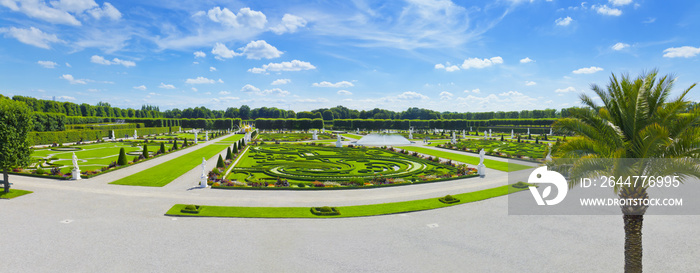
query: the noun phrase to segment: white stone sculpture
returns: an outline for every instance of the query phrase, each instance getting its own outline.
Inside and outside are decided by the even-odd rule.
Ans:
[[[137,134],[137,130],[134,130],[134,133],[133,138],[136,139],[138,138]]]
[[[451,142],[452,144],[456,144],[456,138],[455,133],[453,130],[452,135]]]
[[[337,134],[337,136],[336,147],[338,148],[342,147],[341,139],[342,139],[340,134]]]
[[[198,142],[198,131],[194,130],[194,143],[197,144]]]
[[[202,165],[202,173],[200,178],[199,187],[201,188],[205,188],[208,186],[207,183],[206,164],[206,160],[203,156]]]
[[[485,175],[485,170],[484,159],[485,153],[484,149],[480,149],[482,150],[479,153],[480,161],[478,165],[477,166],[478,175],[481,177],[484,177]]]
[[[317,132],[315,129],[312,133],[312,140],[318,140]]]
[[[72,155],[72,162],[73,166],[72,173],[72,180],[79,180],[81,179],[80,174],[80,170],[78,164],[78,159],[74,152]]]

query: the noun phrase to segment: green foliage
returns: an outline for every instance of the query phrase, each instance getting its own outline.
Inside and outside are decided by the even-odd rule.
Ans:
[[[160,153],[164,153],[166,152],[165,149],[165,143],[163,142],[161,142],[160,147]]]
[[[9,183],[7,175],[10,168],[17,167],[22,167],[28,165],[30,161],[31,149],[31,144],[28,138],[29,131],[32,129],[32,113],[30,108],[24,103],[20,102],[16,102],[6,98],[0,98],[0,169],[2,169],[5,175],[4,179],[4,192],[9,192]]]
[[[201,208],[201,206],[190,205],[186,205],[182,210],[181,208],[181,212],[184,213],[196,214],[200,212]]]
[[[333,207],[323,206],[325,207],[314,207],[310,209],[311,213],[318,216],[323,216],[340,215],[340,211],[337,208]]]
[[[124,166],[128,164],[127,161],[127,157],[124,148],[120,148],[119,156],[118,159],[117,164],[120,166]]]
[[[226,158],[227,160],[231,160],[233,159],[232,154],[231,147],[229,147],[231,146],[227,147]]]
[[[219,155],[217,162],[217,168],[224,168],[225,166],[224,160],[223,159],[221,155]]]
[[[518,182],[513,184],[512,187],[520,189],[528,188],[530,185],[530,184],[520,181]]]
[[[148,145],[144,143],[143,146],[143,150],[142,154],[144,158],[149,158],[149,156]]]
[[[181,146],[186,147],[189,145],[187,141],[187,139],[184,139],[183,145]]]
[[[178,148],[177,140],[174,140],[173,143],[172,150],[177,150]]]
[[[446,204],[451,204],[455,203],[460,202],[460,200],[456,198],[451,195],[446,195],[445,197],[439,198],[439,201]]]

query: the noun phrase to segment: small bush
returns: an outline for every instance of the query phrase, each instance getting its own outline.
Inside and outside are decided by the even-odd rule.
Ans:
[[[120,167],[121,166],[127,165],[127,160],[128,162],[126,155],[125,150],[124,148],[120,148],[119,156],[118,159],[117,163]]]
[[[159,149],[160,153],[164,153],[166,152],[165,148],[165,144],[166,143],[162,142],[161,141],[160,150]]]
[[[177,140],[176,138],[173,143],[173,145],[171,150],[173,150],[173,151],[178,149]]]
[[[219,155],[217,163],[217,168],[225,168],[225,164],[223,159],[221,155]]]
[[[325,216],[340,215],[340,213],[338,209],[334,207],[331,207],[325,206],[323,207],[314,207],[310,210],[312,214],[320,216]]]
[[[512,187],[521,189],[528,188],[530,185],[527,183],[520,181],[512,185]]]
[[[450,204],[460,202],[460,200],[450,195],[446,195],[445,197],[439,198],[439,201],[446,204]]]
[[[303,183],[299,183],[296,185],[300,188],[304,188],[305,186],[305,184]]]
[[[201,206],[189,205],[185,206],[181,211],[183,213],[187,213],[196,214],[200,212],[201,210]]]
[[[38,166],[37,165],[36,174],[41,175],[47,174],[46,173],[46,171],[40,167]]]

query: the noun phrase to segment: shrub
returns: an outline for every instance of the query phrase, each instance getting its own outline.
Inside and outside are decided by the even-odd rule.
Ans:
[[[232,156],[231,148],[229,147],[227,147],[226,159],[228,160],[232,160],[233,159]]]
[[[446,204],[450,204],[460,202],[460,200],[450,195],[446,195],[445,197],[439,198],[439,201]]]
[[[175,139],[173,143],[172,149],[173,151],[178,149],[177,140]]]
[[[184,147],[188,146],[188,144],[187,139],[184,139],[184,141],[182,147]]]
[[[165,153],[165,143],[163,142],[161,142],[160,149],[160,153]]]
[[[305,184],[303,183],[299,183],[296,185],[300,188],[304,188],[305,186]]]
[[[340,213],[338,209],[334,207],[331,207],[325,206],[323,207],[314,207],[310,210],[312,214],[320,216],[325,216],[340,215]]]
[[[149,157],[148,146],[148,145],[144,143],[143,149],[143,153],[142,154],[144,158],[148,158]]]
[[[521,189],[526,188],[528,188],[530,185],[527,183],[520,181],[512,185],[512,187]]]
[[[44,175],[46,173],[44,169],[43,169],[39,166],[38,167],[37,165],[36,174],[40,175]]]
[[[121,166],[127,165],[127,159],[126,155],[125,150],[124,148],[120,148],[119,156],[118,159],[117,164]]]
[[[187,213],[196,214],[200,212],[201,210],[201,206],[190,205],[186,205],[185,208],[181,209],[182,214],[183,213]]]
[[[217,163],[217,168],[225,168],[224,160],[223,159],[221,155],[219,155]]]

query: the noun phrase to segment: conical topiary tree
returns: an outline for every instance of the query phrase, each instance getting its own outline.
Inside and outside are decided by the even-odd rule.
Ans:
[[[144,144],[143,149],[143,156],[144,158],[148,158],[149,157],[148,146],[147,144]]]
[[[237,154],[239,151],[238,152],[238,147],[237,143],[234,143],[233,146],[233,153]]]
[[[164,142],[161,142],[160,149],[160,153],[165,153],[165,147]]]
[[[220,154],[217,162],[217,168],[224,168],[225,166],[224,161],[221,155]]]
[[[173,143],[173,145],[172,150],[176,150],[178,149],[177,140],[176,138]]]
[[[117,165],[122,166],[129,164],[127,163],[128,161],[126,156],[125,149],[124,148],[120,148],[119,156],[118,158]]]
[[[232,156],[231,149],[230,147],[227,147],[226,159],[228,160],[232,160]]]
[[[183,143],[182,147],[184,147],[188,146],[187,139],[184,139],[184,143]]]

